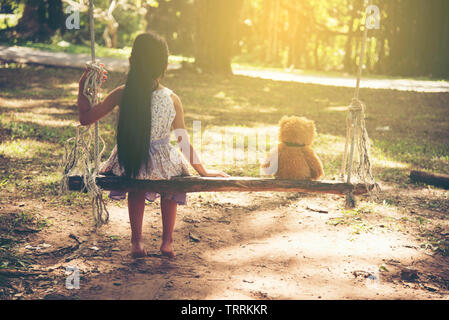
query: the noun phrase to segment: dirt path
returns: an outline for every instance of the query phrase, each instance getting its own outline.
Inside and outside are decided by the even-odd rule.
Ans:
[[[25,47],[14,46],[12,47],[0,46],[0,60],[10,62],[34,64],[57,67],[67,67],[80,69],[84,69],[87,61],[91,60],[90,56],[86,54],[76,54],[60,52],[54,52],[41,50]],[[100,59],[107,67],[109,71],[118,72],[127,72],[129,65],[128,59],[109,58],[105,57]],[[171,70],[179,68],[179,66],[172,64],[168,66]]]
[[[137,261],[129,257],[129,226],[125,201],[118,206],[111,202],[111,223],[95,233],[85,226],[89,210],[59,214],[42,212],[45,217],[51,214],[55,227],[42,232],[26,244],[33,247],[47,245],[33,253],[45,258],[38,267],[47,271],[41,280],[27,279],[30,293],[19,296],[25,298],[113,299],[447,299],[449,291],[448,259],[421,248],[413,233],[400,224],[402,214],[396,211],[373,213],[364,230],[343,224],[340,220],[347,216],[342,208],[343,198],[336,196],[321,196],[315,197],[299,194],[218,193],[214,194],[191,194],[189,206],[180,208],[175,236],[177,258],[172,260],[159,256],[160,224],[158,204],[149,204],[146,210],[144,234],[149,257]],[[66,267],[78,267],[81,274],[80,289],[67,290],[65,286]],[[82,244],[62,255],[60,248],[73,248],[77,242]]]
[[[90,61],[90,56],[83,54],[72,54],[60,52],[53,52],[40,50],[24,47],[10,47],[0,46],[0,60],[22,63],[31,63],[49,66],[67,67],[84,69],[86,61]],[[263,70],[256,70],[240,66],[234,68],[234,74],[278,81],[284,81],[331,86],[346,87],[352,88],[355,87],[355,78],[352,76],[326,76],[322,75],[316,76],[299,72]],[[442,92],[449,92],[449,82],[445,81],[414,80],[412,79],[377,79],[364,77],[361,86],[362,88],[381,89],[390,89],[402,91],[408,91],[433,93]],[[128,68],[128,60],[124,59],[110,58],[101,58],[101,61],[107,66],[108,70],[118,72],[126,72]],[[170,64],[169,69],[178,69],[180,64]]]
[[[356,81],[354,76],[329,76],[304,74],[299,71],[292,71],[294,72],[283,71],[257,70],[234,68],[234,74],[278,81],[297,82],[299,83],[354,88]],[[445,92],[449,92],[449,82],[445,81],[437,81],[406,79],[385,79],[362,77],[361,88],[380,89],[389,89],[401,91],[407,91],[433,93]]]

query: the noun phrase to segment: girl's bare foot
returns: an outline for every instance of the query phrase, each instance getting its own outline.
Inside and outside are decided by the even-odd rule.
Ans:
[[[141,258],[146,256],[147,254],[142,243],[143,242],[133,242],[132,245],[131,256],[134,258]]]
[[[172,242],[163,242],[160,248],[161,254],[170,258],[175,258],[175,253],[172,246]]]

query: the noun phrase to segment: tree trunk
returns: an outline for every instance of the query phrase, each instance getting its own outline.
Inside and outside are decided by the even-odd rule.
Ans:
[[[272,59],[274,58],[276,61],[279,57],[279,27],[280,7],[280,1],[276,0],[275,12],[274,17],[275,17],[274,22],[273,36],[272,51]]]
[[[357,13],[357,9],[354,3],[351,12],[351,19],[349,24],[348,33],[347,39],[345,47],[344,68],[347,72],[351,72],[354,70],[353,59],[352,61],[353,51],[353,46],[354,28],[354,24]]]
[[[315,40],[314,53],[315,70],[320,70],[320,62],[319,55],[320,39],[317,33]]]
[[[204,72],[210,72],[228,74],[232,74],[231,61],[235,47],[235,36],[239,22],[239,17],[243,2],[243,0],[229,0],[225,1],[219,0],[196,0],[195,3],[197,15],[197,28],[195,36],[196,48],[195,58],[197,67]]]
[[[273,1],[269,1],[267,5],[268,5],[267,10],[269,14],[267,17],[267,25],[266,29],[267,31],[267,35],[266,40],[267,38],[267,42],[265,45],[265,62],[267,63],[271,61],[272,57],[272,48],[274,24],[274,7],[275,3]]]
[[[292,29],[291,36],[289,40],[289,44],[288,65],[290,67],[294,67],[298,65],[298,52],[297,48],[299,40],[299,34],[298,29],[299,31],[299,25],[295,15],[292,12],[290,20],[292,21]]]
[[[35,0],[27,0],[24,9],[22,16],[18,22],[15,31],[20,39],[36,41],[45,41],[51,38],[58,29],[64,30],[64,16],[62,2],[61,0],[43,0],[39,1]]]
[[[117,34],[119,25],[113,15],[113,11],[115,10],[117,4],[117,0],[112,0],[106,15],[107,22],[107,26],[106,26],[103,34],[103,38],[107,47],[110,48],[117,48],[118,35]]]

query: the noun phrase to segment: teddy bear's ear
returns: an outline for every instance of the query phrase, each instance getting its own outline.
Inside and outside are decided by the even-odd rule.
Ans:
[[[307,120],[306,125],[308,126],[306,127],[313,131],[315,131],[316,130],[315,123],[313,120]]]
[[[284,116],[280,119],[279,123],[279,127],[283,128],[281,127],[284,126],[290,119],[290,117],[288,116]]]
[[[278,123],[279,129],[279,138],[282,142],[282,131],[283,133],[286,129],[286,128],[288,125],[290,118],[289,116],[283,116],[279,121],[279,125]]]

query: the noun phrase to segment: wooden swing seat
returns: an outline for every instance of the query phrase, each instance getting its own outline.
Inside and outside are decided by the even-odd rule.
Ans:
[[[96,183],[102,190],[113,190],[131,192],[142,191],[165,192],[228,192],[232,191],[241,192],[292,192],[317,193],[343,195],[350,193],[357,195],[365,194],[374,188],[374,185],[368,185],[363,183],[351,184],[334,181],[313,181],[291,180],[268,178],[239,177],[221,178],[196,177],[192,176],[182,177],[177,177],[167,180],[139,180],[113,176],[97,176]],[[74,191],[81,191],[85,190],[84,184],[82,176],[69,176],[69,190]]]

